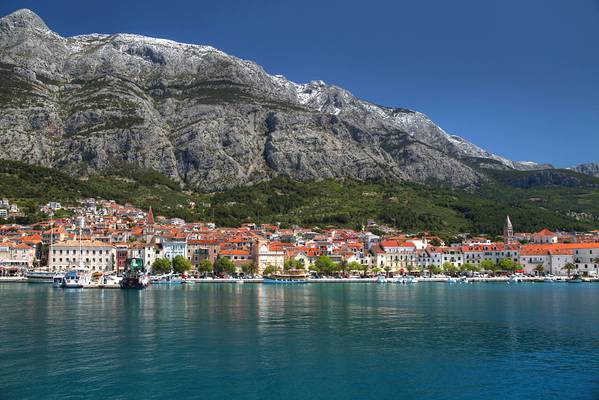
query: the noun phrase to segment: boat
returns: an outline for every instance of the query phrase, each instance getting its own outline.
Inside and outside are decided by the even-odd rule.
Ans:
[[[465,276],[463,276],[458,279],[458,281],[461,283],[470,283],[470,280]]]
[[[154,284],[181,284],[185,283],[185,281],[180,275],[176,274],[166,274],[164,275],[160,275],[150,276],[149,278],[151,283]]]
[[[412,284],[419,283],[419,279],[413,276],[407,276],[405,279],[405,283],[408,284]]]
[[[144,266],[142,258],[127,258],[125,265],[125,270],[122,279],[120,283],[120,287],[124,289],[143,289],[147,287],[150,283],[150,279],[148,274]]]
[[[268,277],[263,277],[263,283],[295,284],[304,284],[309,282],[309,274],[302,270],[290,270],[285,273],[276,273]]]
[[[26,274],[27,282],[30,283],[53,283],[54,277],[56,273],[55,272],[45,271],[28,271]]]
[[[245,283],[243,279],[239,278],[241,279],[238,279],[234,282],[237,284],[243,284]]]
[[[522,278],[520,276],[516,275],[511,275],[508,281],[508,283],[518,283],[522,282]]]
[[[382,284],[387,283],[387,280],[385,276],[382,275],[378,275],[376,279],[376,283]]]
[[[446,282],[451,284],[459,282],[458,281],[458,279],[453,277],[448,277]]]
[[[63,273],[55,273],[53,277],[53,281],[52,283],[54,288],[60,288],[62,284],[65,274]]]
[[[109,289],[110,288],[120,288],[120,283],[122,279],[122,278],[115,275],[105,275],[100,278],[98,283],[98,287],[103,288]]]
[[[583,281],[583,280],[580,275],[573,275],[572,277],[566,280],[566,282],[571,283],[582,283]]]
[[[79,268],[68,271],[63,277],[60,287],[66,289],[78,289],[86,287],[91,285],[91,275],[87,269],[83,268]]]

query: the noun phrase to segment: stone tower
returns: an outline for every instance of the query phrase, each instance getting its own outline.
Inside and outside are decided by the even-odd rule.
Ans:
[[[512,244],[514,241],[514,235],[512,223],[509,216],[507,216],[505,225],[504,230],[504,243],[507,244]]]

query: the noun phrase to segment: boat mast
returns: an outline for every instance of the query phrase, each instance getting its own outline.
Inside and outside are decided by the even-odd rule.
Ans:
[[[79,246],[80,256],[79,265],[80,269],[83,269],[82,252],[82,238],[81,240],[82,228],[80,223],[79,230]]]
[[[53,220],[51,217],[50,222],[50,245],[48,255],[47,265],[47,269],[49,269],[50,261],[50,257],[52,253],[53,241]]]

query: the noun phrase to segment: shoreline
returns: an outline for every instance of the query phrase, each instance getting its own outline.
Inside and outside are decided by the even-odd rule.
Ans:
[[[482,283],[567,283],[569,279],[566,277],[556,277],[552,280],[541,277],[519,277],[520,282],[511,282],[509,277],[477,277],[469,278],[465,281],[448,282],[448,277],[435,277],[427,278],[417,278],[419,283],[438,283],[459,284]],[[151,284],[153,286],[178,286],[183,285],[206,284],[231,283],[232,284],[244,283],[255,284],[264,284],[263,278],[240,279],[230,278],[200,279],[191,279],[185,280],[169,283],[164,282]],[[396,282],[396,278],[386,278],[389,280],[384,283],[378,283],[376,278],[324,278],[314,279],[310,278],[306,283],[312,283],[316,284],[323,283],[348,283],[389,284],[412,285],[417,283],[400,283]],[[0,283],[16,283],[45,284],[49,285],[53,282],[28,281],[27,277],[0,277]],[[94,284],[85,288],[89,289],[114,289],[121,287],[117,285]],[[583,278],[581,283],[599,283],[599,278]]]

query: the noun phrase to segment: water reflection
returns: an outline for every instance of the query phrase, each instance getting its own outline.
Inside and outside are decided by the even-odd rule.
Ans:
[[[594,311],[599,299],[599,285],[456,285],[436,284],[400,285],[340,284],[320,285],[198,284],[186,286],[155,286],[143,291],[99,290],[62,290],[40,285],[0,285],[0,392],[8,398],[39,398],[40,393],[55,393],[57,397],[125,397],[164,398],[225,397],[244,398],[370,398],[374,387],[378,397],[458,398],[536,398],[541,394],[546,398],[569,398],[590,398],[598,383],[594,371],[599,370],[599,314]],[[562,391],[569,386],[574,375],[579,389],[576,393]]]

